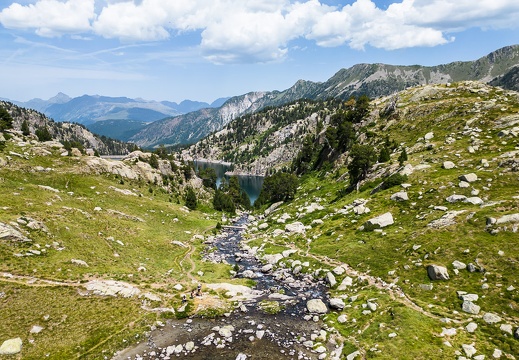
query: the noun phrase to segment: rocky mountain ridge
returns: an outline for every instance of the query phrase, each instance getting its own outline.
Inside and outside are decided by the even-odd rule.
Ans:
[[[196,112],[178,116],[153,123],[134,135],[131,140],[143,147],[152,147],[161,144],[169,145],[193,143],[207,135],[222,128],[234,117],[254,112],[265,107],[282,105],[300,99],[325,99],[330,97],[346,99],[351,96],[366,95],[372,98],[389,95],[413,86],[428,84],[445,84],[451,82],[470,80],[488,82],[494,81],[493,84],[507,88],[511,86],[508,73],[516,71],[516,67],[519,63],[519,46],[515,45],[497,50],[475,61],[458,62],[430,67],[417,65],[411,66],[401,66],[382,64],[359,64],[347,69],[342,69],[325,82],[319,83],[301,80],[288,90],[256,93],[252,92],[244,95],[231,98],[218,109],[203,109]]]
[[[22,108],[9,102],[0,101],[0,107],[5,108],[13,119],[13,129],[21,133],[24,122],[27,126],[27,130],[35,140],[37,138],[36,134],[38,130],[44,130],[48,131],[49,140],[53,139],[56,141],[81,144],[82,148],[89,149],[92,153],[97,152],[102,155],[120,155],[127,154],[137,147],[133,144],[127,143],[102,136],[95,135],[83,126],[79,124],[55,122],[43,114],[34,110]]]

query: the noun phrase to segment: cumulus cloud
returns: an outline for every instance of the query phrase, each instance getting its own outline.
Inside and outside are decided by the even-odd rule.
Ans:
[[[95,0],[71,0],[64,2],[56,0],[40,0],[33,4],[23,6],[18,3],[14,3],[0,12],[0,22],[5,28],[24,29],[35,29],[36,33],[41,36],[48,37],[58,36],[65,33],[79,33],[91,31],[91,21],[95,16],[94,8]]]
[[[385,9],[379,8],[374,0],[357,0],[347,5],[329,6],[318,0],[265,0],[259,1],[225,0],[33,0],[33,4],[24,6],[14,3],[0,12],[0,21],[5,28],[35,29],[38,34],[44,36],[55,36],[66,33],[80,33],[84,36],[98,35],[107,38],[116,38],[127,42],[160,41],[183,36],[187,31],[199,36],[199,47],[209,60],[218,63],[241,62],[276,61],[284,59],[288,52],[290,42],[296,39],[306,39],[325,47],[348,46],[355,49],[362,49],[368,46],[389,50],[421,46],[437,46],[454,40],[453,34],[471,28],[507,28],[516,27],[516,20],[519,16],[519,2],[515,0],[405,0],[393,3]]]

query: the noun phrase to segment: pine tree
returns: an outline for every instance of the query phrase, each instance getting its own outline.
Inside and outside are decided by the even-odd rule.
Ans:
[[[388,148],[385,146],[383,146],[381,150],[378,158],[378,162],[380,163],[384,163],[389,161],[390,160],[390,156]]]
[[[21,130],[23,135],[26,136],[30,135],[30,131],[28,123],[26,120],[24,120],[21,125]]]
[[[197,207],[197,198],[193,188],[189,187],[188,188],[186,194],[185,202],[187,207],[191,210],[195,210]]]
[[[408,159],[407,153],[405,148],[404,147],[398,159],[400,166],[403,166],[404,162],[406,162]]]
[[[13,120],[11,116],[7,111],[7,110],[2,107],[0,107],[0,131],[2,131],[13,128],[12,127],[12,124]]]

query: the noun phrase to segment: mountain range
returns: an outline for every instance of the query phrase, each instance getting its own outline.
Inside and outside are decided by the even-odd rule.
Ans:
[[[316,100],[330,98],[346,99],[352,96],[365,95],[373,98],[392,94],[410,87],[428,84],[440,84],[468,80],[479,81],[508,89],[517,88],[517,75],[519,60],[519,44],[499,49],[475,61],[456,62],[435,66],[423,66],[419,65],[401,66],[382,64],[358,64],[346,69],[342,69],[325,82],[316,82],[299,80],[291,87],[283,91],[253,92],[231,98],[218,108],[207,108],[157,121],[146,126],[129,139],[142,147],[155,147],[161,144],[169,145],[193,143],[213,132],[218,131],[235,118],[267,107],[283,105],[303,98]]]
[[[85,125],[93,132],[121,140],[132,142],[144,148],[153,148],[162,145],[192,144],[208,135],[221,129],[232,120],[245,114],[250,114],[264,108],[286,104],[302,98],[314,100],[332,98],[346,99],[353,96],[366,95],[372,98],[389,95],[413,86],[429,84],[440,84],[468,80],[474,80],[513,90],[518,90],[519,66],[519,44],[502,48],[474,61],[459,61],[437,66],[423,66],[419,65],[403,66],[383,64],[358,64],[346,69],[342,69],[325,82],[314,82],[300,79],[291,87],[282,91],[273,91],[253,92],[229,98],[221,98],[210,104],[202,102],[186,100],[179,103],[164,101],[151,101],[121,97],[92,96],[88,95],[73,98],[61,93],[48,100],[34,99],[24,103],[13,101],[17,105],[39,111],[59,122],[77,122]]]
[[[24,102],[15,101],[4,99],[21,107],[32,109],[42,113],[58,122],[73,122],[82,124],[98,134],[108,136],[122,140],[126,140],[137,131],[154,121],[195,111],[203,108],[220,107],[228,98],[217,99],[211,104],[204,102],[185,100],[179,103],[168,101],[152,101],[141,99],[133,99],[125,97],[113,97],[94,95],[88,95],[72,98],[61,92],[47,100],[37,98]]]

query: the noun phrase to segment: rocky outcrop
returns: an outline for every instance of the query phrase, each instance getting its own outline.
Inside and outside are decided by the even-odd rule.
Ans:
[[[6,240],[20,242],[30,242],[31,240],[24,235],[19,231],[15,229],[11,226],[0,222],[0,241],[2,240]]]

